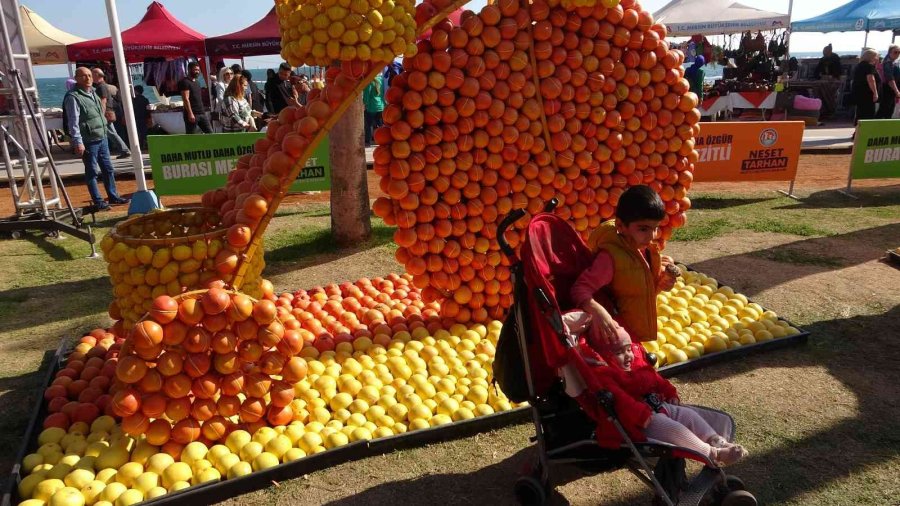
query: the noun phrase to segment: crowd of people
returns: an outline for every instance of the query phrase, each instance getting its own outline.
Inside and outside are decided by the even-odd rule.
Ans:
[[[900,62],[897,61],[900,56],[900,45],[891,45],[883,59],[878,51],[872,48],[864,48],[860,58],[860,62],[853,71],[851,92],[856,109],[856,120],[877,119],[891,119],[894,115],[896,105],[900,98]]]
[[[891,45],[883,56],[876,49],[867,47],[862,50],[859,63],[850,71],[850,101],[855,107],[855,121],[874,119],[890,119],[894,117],[895,110],[900,99],[900,45]],[[831,43],[823,49],[823,56],[818,62],[813,73],[814,79],[842,79],[843,70],[840,56],[834,53]]]

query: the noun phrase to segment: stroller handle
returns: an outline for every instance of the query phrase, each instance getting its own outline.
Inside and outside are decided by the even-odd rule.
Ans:
[[[507,257],[513,258],[515,253],[506,240],[504,234],[509,227],[528,213],[525,209],[514,209],[499,223],[497,231],[497,238],[501,249]],[[546,202],[542,212],[553,212],[559,204],[559,200],[555,197]]]
[[[509,245],[505,238],[505,232],[511,225],[526,215],[526,209],[514,209],[499,223],[497,231],[497,239],[501,249],[505,255],[511,259],[515,257],[515,251]]]

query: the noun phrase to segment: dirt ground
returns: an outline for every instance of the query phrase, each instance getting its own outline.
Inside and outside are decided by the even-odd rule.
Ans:
[[[796,505],[895,505],[900,494],[900,437],[897,432],[900,408],[896,368],[900,358],[900,270],[879,261],[886,249],[900,246],[900,187],[887,181],[858,181],[861,198],[858,202],[825,190],[845,187],[849,155],[803,155],[795,191],[801,195],[817,194],[800,203],[780,198],[770,190],[787,188],[787,183],[730,184],[720,183],[695,184],[691,195],[706,194],[691,213],[728,209],[732,219],[790,220],[791,213],[802,211],[818,218],[825,232],[803,235],[737,230],[703,240],[669,242],[667,253],[716,278],[792,320],[813,335],[806,346],[762,353],[682,375],[674,380],[684,401],[721,408],[736,418],[739,441],[751,451],[751,457],[728,470],[744,479],[763,504]],[[525,423],[458,440],[390,453],[340,465],[225,501],[226,505],[420,505],[513,504],[512,487],[522,467],[534,456],[528,442],[534,427]],[[330,282],[378,276],[398,269],[391,244],[340,251],[299,261],[274,261],[266,272],[278,290],[293,290]],[[650,503],[647,488],[624,470],[585,478],[576,473],[555,473],[551,504],[624,506]],[[96,292],[106,294],[105,275],[91,268],[74,287],[103,284]],[[291,197],[286,205],[329,201],[329,192]],[[839,227],[827,222],[830,217],[852,215],[869,221]],[[29,352],[46,347],[28,335],[15,345]],[[759,201],[776,201],[766,215],[751,215]],[[87,196],[77,179],[69,187],[76,201]],[[163,199],[168,206],[197,201],[196,197]],[[376,178],[369,175],[370,198],[380,195]],[[124,194],[134,190],[134,181],[120,182]],[[0,199],[0,215],[9,213],[8,199]],[[74,325],[74,320],[62,315],[58,326]],[[0,393],[8,389],[13,380],[0,381]],[[7,422],[8,428],[22,429],[22,423]],[[13,296],[32,292],[9,288]],[[0,329],[9,332],[8,322],[0,322]],[[7,348],[10,361],[17,348]]]
[[[846,186],[850,160],[850,154],[838,154],[834,155],[801,155],[795,187],[795,193],[802,195],[815,190],[832,189],[840,189]],[[696,183],[692,188],[691,192],[725,191],[758,190],[786,190],[789,182],[757,182],[750,185],[746,183]],[[77,177],[66,179],[66,188],[73,203],[77,207],[90,205],[90,199],[84,182]],[[328,202],[330,198],[330,191],[307,195],[292,195],[284,200],[283,205]],[[117,175],[117,186],[120,194],[127,197],[136,190],[136,184],[131,173]],[[166,196],[161,199],[165,205],[171,207],[194,204],[199,204],[199,196]],[[368,191],[371,199],[384,195],[379,186],[378,177],[370,170],[368,176]],[[0,216],[10,215],[15,211],[10,198],[0,198]],[[854,182],[854,187],[862,187],[882,186],[886,183],[882,180],[862,180]],[[0,192],[6,191],[5,186],[0,186]],[[148,180],[148,185],[152,188],[152,180]]]

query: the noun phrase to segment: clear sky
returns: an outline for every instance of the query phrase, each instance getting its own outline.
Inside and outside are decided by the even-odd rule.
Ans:
[[[263,17],[274,4],[268,0],[170,0],[163,3],[174,16],[195,30],[208,36],[220,35],[242,29]],[[104,0],[19,0],[60,29],[88,39],[109,36],[109,27]],[[864,36],[862,32],[824,34],[812,33],[797,33],[791,37],[791,51],[796,52],[819,51],[830,42],[838,54],[858,53],[863,44]],[[793,9],[792,19],[801,20],[818,15],[845,3],[850,0],[796,0]],[[117,4],[120,26],[124,30],[136,24],[144,14],[150,2],[146,0],[119,0]],[[765,10],[788,13],[788,0],[741,0],[746,4]],[[867,44],[883,52],[891,41],[890,32],[871,32]],[[54,65],[36,67],[37,77],[63,77],[68,75],[66,66]],[[265,68],[278,66],[279,58],[276,54],[269,57],[248,58],[246,63],[249,68]],[[643,0],[642,6],[653,13],[666,4],[668,0]],[[475,11],[485,5],[485,0],[473,0],[468,6]],[[719,36],[718,41],[713,39],[714,44],[723,42]]]

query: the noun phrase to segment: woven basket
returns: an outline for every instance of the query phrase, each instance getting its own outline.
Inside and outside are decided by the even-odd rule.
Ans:
[[[219,225],[220,219],[214,210],[198,208],[168,210],[130,218],[117,224],[101,243],[113,287],[114,301],[110,308],[110,316],[125,319],[126,328],[138,321],[149,309],[154,298],[160,295],[175,296],[207,286],[210,281],[221,280],[230,286],[235,271],[227,263],[217,262],[219,255],[227,246],[225,235],[227,230]],[[244,287],[248,295],[257,296],[259,281],[263,267],[262,248],[257,248],[250,262]]]

